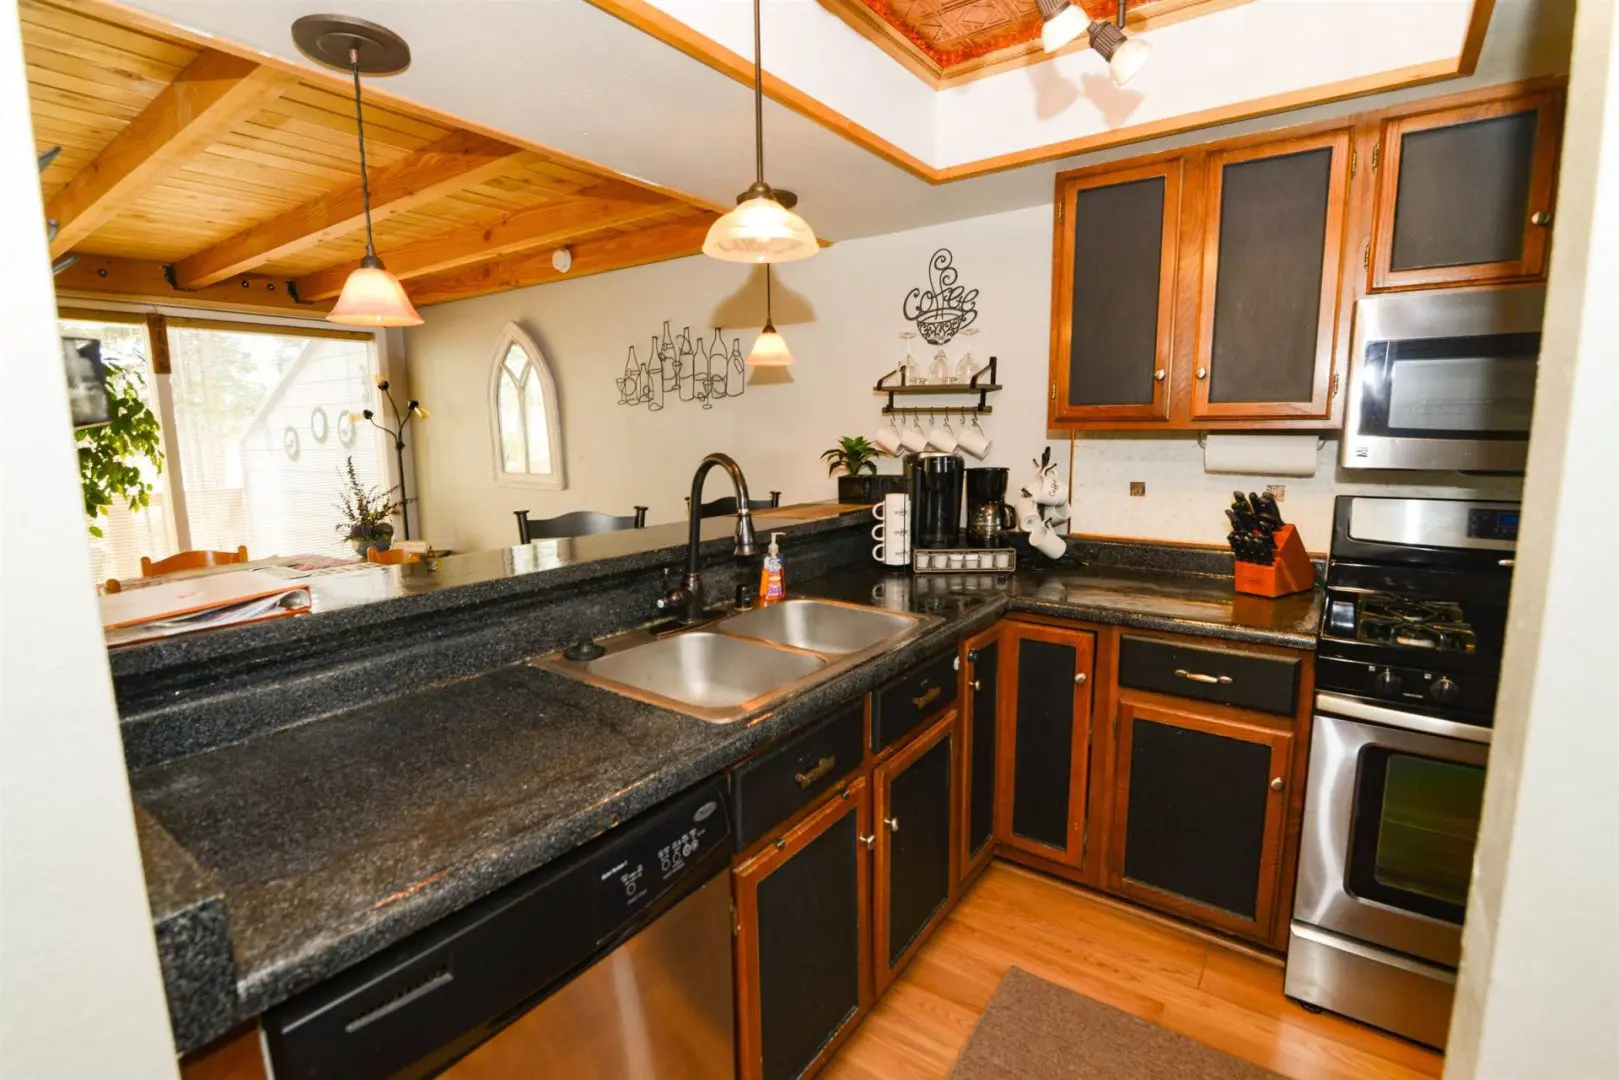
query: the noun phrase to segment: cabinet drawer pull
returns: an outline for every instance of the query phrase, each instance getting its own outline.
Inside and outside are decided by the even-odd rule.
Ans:
[[[857,841],[867,849],[869,850],[873,848],[876,839],[875,835],[865,836],[861,836],[857,835]]]
[[[796,773],[794,778],[798,786],[802,789],[806,789],[816,782],[822,779],[834,769],[836,762],[836,758],[832,756],[821,757],[813,767],[805,771]]]
[[[1175,675],[1186,680],[1203,684],[1218,685],[1230,685],[1233,681],[1231,677],[1226,675],[1215,676],[1196,672],[1190,672],[1184,669],[1176,669]]]
[[[942,686],[935,685],[930,688],[912,700],[915,708],[920,710],[925,708],[943,694]]]
[[[1284,786],[1284,779],[1278,776],[1272,779],[1269,786],[1272,791],[1279,792],[1283,790]]]
[[[882,820],[889,828],[892,833],[898,833],[900,826],[897,817],[891,818],[886,817]]]

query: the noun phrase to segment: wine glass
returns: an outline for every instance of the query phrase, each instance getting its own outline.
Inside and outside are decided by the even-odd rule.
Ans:
[[[906,331],[898,335],[906,341],[905,354],[900,362],[901,384],[906,385],[922,385],[927,381],[920,367],[911,352],[911,340],[918,336],[914,331]]]
[[[962,329],[959,334],[968,339],[966,350],[956,365],[955,374],[955,382],[967,384],[978,372],[980,366],[973,356],[971,346],[971,337],[980,332],[975,328]]]
[[[952,380],[952,369],[948,358],[942,346],[936,352],[932,360],[928,377],[928,382],[936,384],[949,384]]]

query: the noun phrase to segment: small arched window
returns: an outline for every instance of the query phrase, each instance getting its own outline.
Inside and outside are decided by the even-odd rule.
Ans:
[[[507,324],[496,343],[491,381],[491,398],[497,475],[503,480],[549,489],[564,489],[565,483],[559,407],[554,381],[545,358],[531,338],[515,324]]]

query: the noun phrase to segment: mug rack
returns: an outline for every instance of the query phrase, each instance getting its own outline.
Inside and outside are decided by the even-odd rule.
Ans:
[[[974,375],[968,383],[933,383],[916,385],[906,384],[904,371],[898,368],[879,379],[874,388],[875,393],[887,395],[887,400],[882,410],[883,415],[916,415],[946,413],[989,415],[993,411],[987,400],[987,394],[1003,388],[997,381],[998,359],[992,355],[986,367]],[[977,406],[896,406],[895,401],[896,395],[972,395],[978,395]],[[889,383],[897,378],[897,383]]]

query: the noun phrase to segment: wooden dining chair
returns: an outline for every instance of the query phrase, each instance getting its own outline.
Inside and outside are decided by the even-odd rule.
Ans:
[[[203,568],[249,562],[248,550],[245,545],[237,548],[235,552],[200,550],[185,551],[155,562],[144,555],[141,560],[141,577],[150,577]]]
[[[384,565],[400,565],[419,562],[421,558],[415,553],[396,548],[382,549],[373,546],[367,549],[365,560],[369,563]]]
[[[596,511],[576,511],[546,519],[530,520],[526,510],[513,511],[518,523],[521,543],[544,539],[555,539],[603,533],[645,527],[648,506],[636,506],[632,515],[618,516]]]
[[[707,518],[735,514],[737,507],[735,496],[727,496],[702,503],[700,517]],[[781,492],[772,491],[767,499],[749,499],[748,504],[749,511],[780,508]],[[687,514],[690,510],[690,497],[686,496]]]

